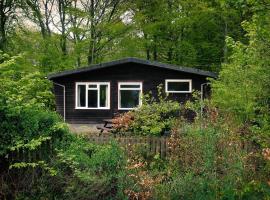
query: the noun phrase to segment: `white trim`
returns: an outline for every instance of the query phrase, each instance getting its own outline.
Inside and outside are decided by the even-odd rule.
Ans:
[[[110,108],[110,82],[76,82],[75,87],[75,109],[88,110],[109,110]],[[76,106],[78,105],[78,85],[85,85],[86,87],[86,106],[84,107],[80,107]],[[97,90],[97,105],[98,107],[89,108],[88,105],[88,90]],[[100,107],[100,85],[107,85],[107,96],[106,94],[107,107]],[[89,87],[87,86],[92,84],[96,84],[97,86],[97,88],[87,88]]]
[[[165,79],[165,92],[168,93],[191,93],[192,91],[192,79]],[[169,91],[168,88],[168,83],[170,82],[188,82],[189,84],[189,90],[187,91]]]
[[[140,91],[139,96],[139,106],[138,104],[139,108],[142,104],[142,94],[143,90],[142,88],[143,84],[144,83],[136,81],[138,82],[118,82],[118,110],[132,110],[137,108],[138,107],[130,108],[122,108],[121,105],[121,98],[120,91],[123,90],[135,90]],[[121,85],[140,85],[140,87],[138,88],[121,88]]]

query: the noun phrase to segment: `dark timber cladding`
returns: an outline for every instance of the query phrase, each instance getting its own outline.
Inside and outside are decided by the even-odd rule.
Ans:
[[[150,91],[155,95],[157,94],[157,86],[161,84],[164,86],[166,79],[192,79],[192,90],[200,90],[202,84],[207,82],[207,77],[211,77],[215,78],[217,74],[192,68],[179,67],[135,58],[127,58],[125,59],[119,60],[79,69],[66,71],[59,73],[50,75],[48,78],[54,82],[54,91],[56,99],[57,110],[62,116],[64,111],[63,98],[63,88],[56,84],[65,85],[65,109],[66,121],[70,123],[93,123],[98,122],[105,118],[112,118],[117,113],[124,112],[118,109],[118,82],[142,82],[142,89],[144,94]],[[75,109],[76,96],[75,92],[76,90],[76,82],[110,82],[110,109]],[[191,93],[170,93],[168,97],[183,102],[191,97]]]

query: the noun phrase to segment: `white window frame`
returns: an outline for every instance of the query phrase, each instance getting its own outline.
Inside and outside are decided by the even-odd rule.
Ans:
[[[191,93],[192,91],[192,79],[166,79],[165,82],[165,92],[168,93]],[[172,82],[188,82],[189,84],[189,90],[187,91],[172,91],[168,90],[168,83],[169,83]]]
[[[131,108],[122,108],[121,105],[121,98],[120,91],[125,90],[138,90],[140,91],[139,96],[139,103],[138,108],[139,107],[142,105],[142,101],[143,83],[141,82],[118,82],[118,110],[132,110],[137,108],[137,107]],[[138,85],[141,87],[137,88],[121,88],[121,85]]]
[[[76,82],[75,91],[75,109],[79,109],[94,110],[106,110],[110,109],[110,82]],[[88,105],[88,90],[90,90],[92,89],[88,87],[90,86],[88,85],[97,85],[97,88],[95,89],[93,88],[92,90],[96,90],[97,90],[98,94],[97,95],[97,103],[98,107],[93,108],[89,108]],[[84,107],[79,107],[78,104],[78,85],[85,85],[86,87],[86,106]],[[108,103],[107,107],[100,107],[100,85],[106,85],[108,86],[107,95],[107,99]]]

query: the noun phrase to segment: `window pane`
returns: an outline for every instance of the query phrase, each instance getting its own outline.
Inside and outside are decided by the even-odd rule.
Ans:
[[[120,85],[120,88],[140,88],[140,85],[139,84],[136,84],[132,85]]]
[[[168,82],[168,91],[189,91],[189,82]]]
[[[95,84],[90,84],[89,83],[88,88],[97,88],[97,85]]]
[[[97,106],[97,101],[98,91],[96,90],[88,90],[88,107],[91,108],[96,108]]]
[[[78,91],[77,98],[78,96],[77,102],[77,106],[80,107],[85,107],[86,105],[86,86],[84,85],[78,85]]]
[[[120,101],[121,105],[121,108],[133,108],[138,106],[139,104],[139,99],[140,91],[138,90],[121,90],[120,92],[121,98],[120,96],[121,102]]]
[[[108,85],[100,85],[100,107],[107,107],[108,103],[107,105],[107,95]]]

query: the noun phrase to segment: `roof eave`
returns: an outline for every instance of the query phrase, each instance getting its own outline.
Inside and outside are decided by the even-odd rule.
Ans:
[[[70,70],[48,75],[48,79],[50,80],[61,77],[70,75],[75,74],[91,71],[108,67],[121,64],[130,63],[135,63],[142,64],[159,67],[160,68],[166,68],[164,69],[179,71],[187,73],[195,74],[208,77],[217,78],[217,74],[212,72],[201,70],[194,68],[190,68],[179,66],[171,65],[154,61],[144,60],[136,58],[124,58],[124,59],[98,64],[82,68]]]

